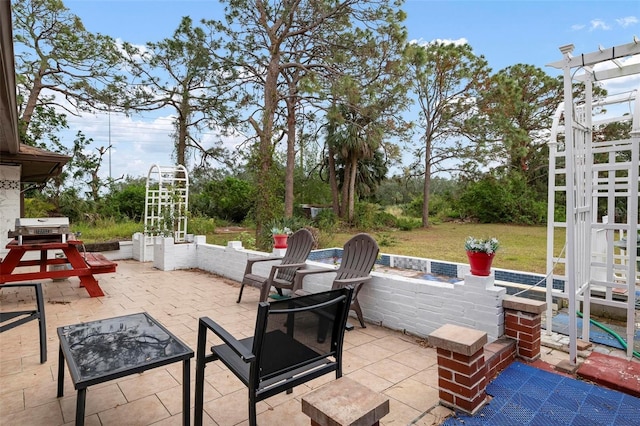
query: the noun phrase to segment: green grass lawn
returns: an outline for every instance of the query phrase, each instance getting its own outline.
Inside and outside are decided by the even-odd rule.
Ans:
[[[426,229],[421,228],[409,231],[394,231],[370,232],[378,242],[383,253],[412,256],[437,260],[467,263],[464,246],[467,236],[482,237],[497,237],[501,244],[493,263],[494,267],[530,272],[546,273],[546,226],[522,226],[498,224],[484,224],[448,222],[434,225]],[[132,222],[123,224],[110,221],[103,221],[91,226],[84,224],[72,224],[72,231],[82,233],[81,239],[88,242],[130,239],[134,232],[140,232],[144,229],[141,224]],[[245,237],[255,237],[253,229],[244,229],[236,227],[217,227],[214,233],[207,234],[207,242],[213,244],[226,245],[228,241],[241,240]],[[340,231],[333,234],[321,233],[320,240],[320,248],[341,247],[353,235],[359,231],[345,232]],[[555,255],[560,254],[562,244],[559,240],[555,245]]]
[[[522,226],[498,224],[449,223],[436,224],[427,229],[417,229],[410,231],[396,231],[370,232],[381,246],[382,253],[412,256],[437,260],[467,263],[464,242],[468,236],[481,237],[495,237],[499,239],[501,246],[497,253],[493,263],[494,267],[530,272],[546,273],[546,226]],[[340,247],[357,231],[346,233],[342,232],[321,236],[321,248]],[[222,233],[218,229],[216,234],[207,236],[207,243],[225,245],[229,241],[238,239],[239,232],[230,231]],[[559,254],[562,247],[558,242],[555,254]]]

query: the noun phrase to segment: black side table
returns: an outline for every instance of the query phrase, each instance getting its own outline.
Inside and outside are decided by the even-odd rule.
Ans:
[[[179,361],[183,361],[183,424],[188,426],[190,422],[190,360],[194,355],[193,351],[146,312],[129,315],[84,323],[60,327],[57,330],[60,342],[58,374],[58,387],[57,396],[62,397],[64,390],[64,361],[66,360],[77,393],[76,416],[75,425],[84,425],[86,392],[87,387]]]

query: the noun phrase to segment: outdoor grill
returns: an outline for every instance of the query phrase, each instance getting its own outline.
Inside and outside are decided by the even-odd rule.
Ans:
[[[16,238],[21,246],[23,242],[36,240],[39,242],[59,242],[66,243],[67,239],[67,235],[70,231],[69,224],[69,219],[65,217],[57,217],[53,218],[17,218],[15,222],[15,231],[9,231],[9,238]]]

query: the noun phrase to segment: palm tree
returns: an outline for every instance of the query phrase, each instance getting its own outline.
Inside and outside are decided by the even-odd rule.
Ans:
[[[376,152],[380,146],[382,131],[366,115],[366,111],[343,105],[339,105],[333,113],[329,115],[329,130],[327,140],[329,154],[330,168],[337,172],[342,165],[341,203],[338,215],[344,219],[345,215],[349,221],[353,221],[355,204],[356,186],[359,164],[363,161],[369,161],[373,159]],[[335,174],[335,179],[338,180],[338,173]],[[338,195],[334,193],[334,200]],[[335,185],[336,190],[339,185]]]

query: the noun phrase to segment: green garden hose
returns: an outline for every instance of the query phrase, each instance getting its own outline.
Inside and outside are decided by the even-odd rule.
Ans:
[[[626,341],[613,330],[598,322],[590,318],[590,323],[598,327],[607,332],[616,338],[620,344],[624,347],[625,351],[627,349],[627,345]],[[632,355],[640,359],[640,352],[634,350]],[[581,318],[583,318],[582,312],[576,311],[577,315]]]

